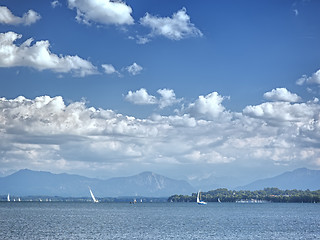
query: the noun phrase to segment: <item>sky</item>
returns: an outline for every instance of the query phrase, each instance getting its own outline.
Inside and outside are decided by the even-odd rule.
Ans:
[[[105,179],[112,177],[133,175],[145,171],[150,171],[177,179],[185,179],[192,183],[220,179],[239,184],[272,176],[301,167],[320,170],[320,2],[315,0],[280,1],[190,0],[138,0],[117,1],[105,0],[50,0],[46,1],[28,0],[0,0],[0,176],[5,176],[23,168],[61,173],[69,173]]]

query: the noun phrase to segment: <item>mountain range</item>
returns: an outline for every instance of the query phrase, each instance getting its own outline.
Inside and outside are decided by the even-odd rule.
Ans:
[[[273,187],[278,188],[282,190],[290,190],[294,189],[301,190],[320,190],[320,170],[312,170],[305,168],[300,168],[293,171],[286,172],[280,175],[270,178],[258,180],[244,186],[235,188],[238,190],[261,190],[268,187]]]
[[[89,178],[77,175],[65,174],[54,174],[49,172],[39,171],[35,171],[24,169],[5,177],[0,178],[0,195],[11,193],[12,195],[27,196],[35,195],[50,196],[73,197],[84,197],[89,196],[89,186],[97,197],[108,197],[131,196],[158,197],[167,197],[174,194],[189,194],[195,190],[188,182],[181,180],[175,180],[150,172],[144,172],[134,176],[126,177],[111,178],[107,180],[102,180],[94,178]]]
[[[0,195],[4,195],[9,194],[19,196],[34,196],[38,195],[45,196],[76,197],[90,197],[89,192],[89,186],[97,197],[110,197],[133,196],[156,197],[168,197],[175,194],[189,195],[197,190],[186,181],[173,179],[150,172],[144,172],[133,176],[112,178],[104,180],[93,178],[89,178],[77,175],[65,174],[54,174],[49,172],[39,171],[34,171],[25,169],[16,172],[8,176],[0,178]],[[268,187],[275,187],[284,190],[288,189],[311,190],[320,190],[320,170],[312,170],[304,168],[300,168],[290,172],[286,172],[275,177],[258,180],[244,186],[235,188],[237,190],[261,190]],[[213,182],[211,190],[218,188]]]

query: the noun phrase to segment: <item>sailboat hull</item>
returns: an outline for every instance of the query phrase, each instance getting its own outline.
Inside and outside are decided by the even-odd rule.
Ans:
[[[200,191],[199,189],[197,196],[197,204],[202,205],[207,205],[207,203],[203,201],[199,200],[201,199]]]

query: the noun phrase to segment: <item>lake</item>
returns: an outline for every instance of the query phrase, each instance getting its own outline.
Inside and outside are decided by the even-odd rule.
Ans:
[[[139,203],[135,204],[123,203],[98,203],[56,202],[0,202],[0,239],[136,239],[320,239],[320,204],[304,203],[249,203],[245,204],[237,203],[209,203],[205,206],[201,206],[194,203]]]

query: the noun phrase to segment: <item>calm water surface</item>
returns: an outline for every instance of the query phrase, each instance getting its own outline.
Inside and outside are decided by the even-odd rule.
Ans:
[[[262,204],[210,203],[206,206],[199,206],[194,203],[141,203],[133,205],[126,203],[67,203],[6,202],[1,202],[0,207],[0,239],[136,239],[320,239],[320,204],[304,204],[266,203]]]

